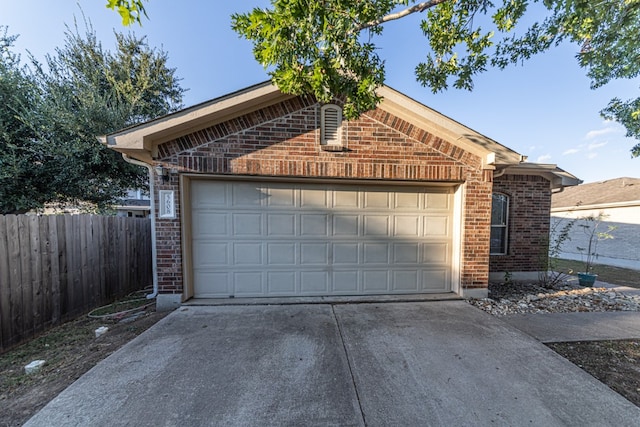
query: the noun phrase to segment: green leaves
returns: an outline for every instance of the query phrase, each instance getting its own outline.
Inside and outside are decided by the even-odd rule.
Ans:
[[[619,78],[637,78],[640,71],[640,0],[533,0],[440,0],[420,1],[414,0],[272,0],[272,9],[255,9],[248,13],[232,15],[232,28],[241,36],[252,42],[254,56],[266,69],[276,85],[285,92],[294,94],[311,93],[322,103],[339,97],[344,100],[345,118],[353,118],[376,106],[379,100],[374,91],[385,82],[384,61],[378,54],[373,38],[382,34],[384,22],[427,11],[421,26],[426,39],[424,61],[415,66],[416,79],[434,92],[447,89],[452,83],[454,88],[472,90],[474,77],[491,67],[504,68],[512,64],[518,64],[563,42],[577,45],[576,58],[591,80],[592,89]],[[627,126],[629,136],[640,138],[637,100],[625,102],[615,100],[601,113]],[[107,7],[118,10],[125,25],[141,21],[141,15],[146,15],[142,0],[108,0]],[[531,23],[526,26],[521,23],[526,16]],[[640,147],[633,148],[634,155],[640,155]]]
[[[0,110],[0,213],[19,212],[41,207],[48,202],[88,202],[99,208],[105,208],[131,188],[145,188],[146,176],[144,171],[123,161],[120,155],[99,143],[95,137],[166,114],[181,107],[183,90],[173,68],[167,68],[167,53],[150,48],[144,39],[116,34],[116,48],[114,52],[105,51],[91,28],[81,35],[77,29],[67,31],[65,44],[46,58],[46,67],[32,60],[33,71],[20,67],[15,56],[9,53],[0,56],[0,102],[8,107]],[[10,52],[10,39],[6,38],[2,52]],[[4,83],[10,75],[12,80],[5,87]]]
[[[640,140],[640,97],[631,100],[623,101],[617,98],[612,99],[607,107],[601,111],[602,116],[607,119],[616,121],[626,127],[627,131],[626,136]],[[630,149],[633,157],[640,157],[640,142]]]
[[[377,18],[380,10],[389,11],[397,4],[406,2],[384,1],[375,2],[341,1],[332,2],[300,0],[275,0],[272,10],[255,9],[248,14],[236,14],[232,16],[232,27],[239,35],[252,41],[254,46],[253,52],[257,61],[263,65],[279,88],[285,92],[294,94],[313,93],[320,102],[329,102],[336,98],[344,99],[344,113],[346,118],[352,118],[375,107],[379,100],[374,91],[384,82],[384,69],[383,62],[375,51],[375,46],[367,41],[354,28]]]
[[[13,212],[25,212],[35,206],[29,196],[40,188],[40,184],[46,182],[47,178],[46,154],[41,152],[38,141],[33,140],[29,123],[23,119],[37,104],[40,95],[35,80],[28,74],[28,70],[20,64],[20,58],[10,50],[16,37],[7,35],[6,27],[0,27],[0,106],[0,174],[0,213]]]
[[[113,10],[117,10],[122,19],[122,23],[125,27],[135,23],[142,25],[141,19],[143,15],[147,17],[146,11],[142,0],[108,0],[106,7]]]
[[[476,13],[480,12],[485,13],[492,4],[488,1],[465,0],[458,2],[449,1],[436,6],[427,12],[427,19],[422,21],[421,26],[424,34],[427,38],[430,49],[425,62],[419,64],[416,68],[416,75],[419,82],[428,87],[434,92],[448,88],[449,77],[455,77],[453,84],[455,88],[471,90],[473,86],[473,75],[486,70],[486,65],[489,59],[488,50],[493,44],[491,40],[494,34],[492,31],[485,32],[479,27],[473,26],[473,20]],[[460,56],[459,51],[465,53]]]

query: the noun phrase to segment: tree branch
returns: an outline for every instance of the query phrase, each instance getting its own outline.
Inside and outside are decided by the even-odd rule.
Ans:
[[[354,32],[360,31],[364,29],[374,27],[393,20],[397,20],[414,13],[419,13],[425,10],[433,7],[448,0],[430,0],[415,5],[399,12],[386,15],[381,18],[359,25],[354,28]]]

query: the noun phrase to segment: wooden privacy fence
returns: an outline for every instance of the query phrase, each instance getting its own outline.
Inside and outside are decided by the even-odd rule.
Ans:
[[[144,288],[152,283],[151,260],[151,228],[149,219],[88,215],[54,215],[48,216],[0,215],[0,352],[62,321],[76,317],[92,309],[108,303],[113,299]]]

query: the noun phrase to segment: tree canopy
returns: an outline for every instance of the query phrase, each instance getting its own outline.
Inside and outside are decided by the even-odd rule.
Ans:
[[[425,60],[415,66],[415,76],[420,83],[436,93],[450,87],[472,90],[474,77],[492,67],[501,69],[513,64],[519,64],[564,42],[576,45],[576,59],[589,78],[594,89],[614,79],[633,79],[640,73],[640,0],[543,0],[539,1],[515,0],[271,0],[271,9],[256,8],[247,13],[240,13],[232,15],[232,27],[239,35],[252,43],[254,56],[267,70],[275,84],[284,92],[293,94],[312,93],[321,103],[337,97],[344,99],[345,117],[352,118],[375,107],[379,101],[376,91],[385,81],[384,60],[379,54],[374,40],[383,33],[384,23],[421,13],[420,27],[425,37]],[[640,139],[640,98],[626,100],[614,99],[601,113],[604,117],[618,121],[627,128],[628,135]],[[141,2],[129,0],[117,2],[134,13]],[[640,156],[640,143],[631,148],[634,156]]]
[[[88,202],[99,209],[107,207],[130,188],[145,188],[147,179],[144,169],[125,163],[119,154],[99,143],[95,137],[166,114],[181,107],[183,91],[173,69],[168,67],[166,53],[150,48],[144,39],[129,35],[116,34],[116,49],[114,53],[104,50],[91,27],[82,35],[77,28],[67,29],[65,44],[47,57],[43,65],[32,59],[30,68],[20,65],[19,58],[9,50],[15,37],[4,35],[0,40],[0,102],[7,106],[0,116],[0,213],[17,213],[42,207],[51,202]]]
[[[0,213],[27,210],[31,207],[30,195],[37,192],[43,192],[42,197],[47,198],[51,196],[46,189],[47,184],[48,166],[45,160],[46,156],[39,144],[32,136],[30,126],[21,119],[36,107],[39,97],[39,92],[35,81],[21,64],[19,56],[11,52],[10,48],[16,37],[7,35],[7,29],[0,27],[0,106],[0,175]],[[30,173],[31,179],[23,180],[22,176],[26,173]]]

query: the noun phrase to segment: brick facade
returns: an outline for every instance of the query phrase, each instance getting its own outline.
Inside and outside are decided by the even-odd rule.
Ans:
[[[507,195],[509,199],[508,247],[506,255],[491,255],[489,264],[491,272],[532,272],[545,270],[550,222],[551,192],[549,181],[539,176],[515,175],[504,175],[494,180],[493,191]]]
[[[482,162],[479,157],[380,109],[364,114],[357,120],[343,123],[344,151],[334,152],[321,150],[318,126],[319,106],[312,97],[294,98],[206,128],[158,146],[156,162],[181,173],[281,177],[373,179],[378,180],[405,180],[462,184],[464,205],[462,215],[461,284],[464,289],[486,288],[488,282],[491,197],[493,187],[491,171],[482,170]],[[497,182],[498,187],[512,198],[512,219],[524,214],[522,220],[513,221],[511,234],[524,233],[511,243],[509,256],[501,259],[492,259],[491,267],[531,269],[531,249],[526,247],[547,229],[550,198],[548,182],[541,179],[513,180],[502,177]],[[170,189],[176,192],[177,219],[171,220],[159,219],[157,223],[159,291],[163,293],[182,293],[182,261],[180,183],[178,174],[172,174],[168,182],[156,178],[157,190]],[[529,206],[520,208],[520,201],[540,203],[533,212]],[[546,213],[546,222],[534,216]]]

